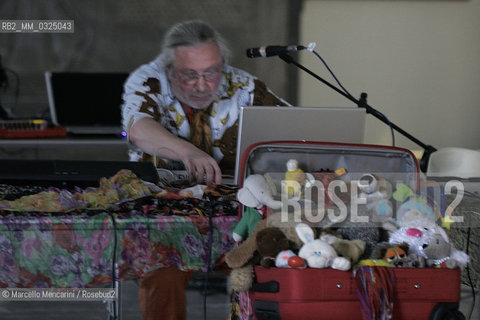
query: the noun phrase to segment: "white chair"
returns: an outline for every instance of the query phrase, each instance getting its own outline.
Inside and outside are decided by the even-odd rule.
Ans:
[[[480,177],[480,151],[470,149],[449,147],[440,149],[431,154],[427,169],[427,176],[438,177],[455,177],[467,179],[470,178]]]

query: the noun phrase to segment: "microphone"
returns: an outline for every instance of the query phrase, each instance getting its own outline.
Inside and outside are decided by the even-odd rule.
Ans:
[[[290,46],[265,46],[257,48],[250,48],[246,50],[247,58],[266,57],[275,56],[292,52],[295,52],[301,50],[308,49],[307,47],[301,46],[292,45]]]

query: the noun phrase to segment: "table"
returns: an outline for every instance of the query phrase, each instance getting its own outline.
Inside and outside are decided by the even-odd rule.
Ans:
[[[207,271],[208,260],[212,266],[223,255],[232,249],[235,243],[231,236],[231,231],[237,220],[235,213],[238,208],[236,202],[227,200],[209,201],[205,199],[188,198],[182,199],[159,199],[151,196],[147,196],[113,206],[108,210],[95,210],[79,209],[68,212],[38,212],[0,211],[0,287],[38,288],[59,287],[76,288],[97,286],[103,283],[111,282],[115,264],[119,280],[139,278],[144,274],[157,268],[175,266],[182,270],[192,270]]]
[[[193,216],[188,217],[144,215],[119,217],[114,213],[100,212],[93,215],[79,214],[72,216],[58,216],[42,217],[10,215],[0,217],[0,287],[38,288],[59,287],[76,288],[96,286],[103,283],[112,282],[112,267],[118,265],[118,276],[120,280],[139,278],[145,273],[166,266],[176,266],[182,270],[195,270],[206,271],[209,233],[208,218]],[[231,216],[213,218],[213,241],[211,245],[211,265],[224,254],[233,248],[234,243],[229,232],[237,219]],[[115,232],[112,217],[117,220]]]

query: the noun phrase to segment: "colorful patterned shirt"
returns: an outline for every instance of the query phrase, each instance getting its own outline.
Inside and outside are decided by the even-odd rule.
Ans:
[[[242,106],[257,105],[289,105],[285,101],[279,98],[270,91],[263,82],[245,71],[226,65],[223,72],[223,76],[215,99],[207,109],[208,115],[205,121],[209,128],[207,132],[211,132],[211,150],[202,150],[212,155],[222,168],[234,168],[239,115]],[[140,119],[147,117],[153,118],[173,134],[184,139],[191,141],[192,129],[185,112],[179,100],[173,95],[161,57],[161,56],[148,64],[142,65],[130,75],[124,86],[122,113],[123,119],[123,126],[128,135],[130,127]],[[151,161],[152,157],[133,147],[129,152],[131,161]]]

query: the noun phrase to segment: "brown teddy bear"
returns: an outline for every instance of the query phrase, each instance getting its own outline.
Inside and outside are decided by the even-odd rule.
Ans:
[[[247,291],[251,288],[253,281],[253,266],[259,259],[255,257],[258,252],[258,247],[257,236],[261,231],[271,227],[275,227],[279,229],[287,239],[289,244],[289,248],[295,250],[300,248],[303,244],[295,230],[296,222],[302,219],[293,213],[287,213],[286,217],[280,212],[275,212],[258,223],[251,235],[237,247],[226,254],[225,259],[226,263],[232,270],[229,277],[230,287],[236,291]]]
[[[233,269],[242,267],[248,264],[253,257],[258,248],[256,238],[257,233],[268,227],[277,227],[287,238],[291,245],[291,249],[298,249],[303,245],[294,228],[301,218],[297,217],[292,213],[287,213],[287,217],[283,217],[282,212],[275,212],[258,223],[252,233],[242,244],[228,252],[225,257],[225,260],[228,266]]]
[[[279,253],[290,248],[290,244],[287,238],[283,232],[279,229],[275,227],[269,227],[258,232],[256,236],[257,247],[257,251],[261,256],[260,264],[262,267],[269,268],[275,266],[275,259]]]

